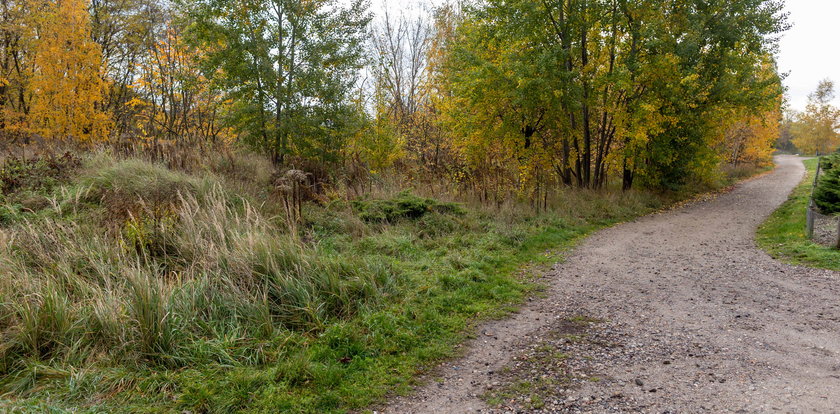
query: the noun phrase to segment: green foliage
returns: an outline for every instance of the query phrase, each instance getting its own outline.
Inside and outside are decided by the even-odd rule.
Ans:
[[[824,171],[835,169],[840,167],[840,153],[834,153],[820,158],[820,168]]]
[[[814,202],[824,214],[835,214],[840,213],[840,153],[822,158],[823,171],[814,190],[813,195]]]
[[[360,218],[366,221],[379,222],[393,222],[399,219],[418,219],[431,212],[446,213],[463,214],[464,210],[459,205],[452,203],[442,203],[435,200],[416,196],[407,191],[403,191],[394,197],[389,199],[379,200],[357,200],[352,202],[354,209],[357,210]]]
[[[498,186],[521,186],[530,180],[595,188],[607,185],[609,172],[620,172],[625,188],[630,188],[636,176],[649,187],[670,189],[698,181],[711,181],[717,173],[719,157],[714,145],[722,133],[721,126],[734,112],[778,109],[782,87],[772,56],[776,35],[786,28],[781,2],[764,0],[710,1],[542,1],[536,0],[492,1],[468,7],[444,69],[450,75],[448,87],[451,97],[444,113],[478,181],[497,180],[500,175],[507,179]],[[540,177],[548,170],[554,177]]]
[[[197,178],[138,160],[114,161],[99,156],[72,185],[82,191],[59,187],[53,196],[63,212],[55,216],[36,216],[7,230],[11,238],[0,247],[0,272],[16,275],[0,286],[5,305],[13,309],[3,327],[5,337],[0,366],[5,372],[16,372],[27,358],[43,358],[45,362],[64,360],[82,361],[98,353],[115,363],[142,359],[153,365],[178,366],[207,360],[246,361],[254,352],[232,355],[223,349],[226,341],[256,341],[275,331],[318,331],[332,321],[349,318],[386,295],[394,286],[393,274],[387,264],[377,260],[339,259],[314,247],[300,246],[243,199],[229,195],[213,177]],[[124,205],[139,208],[127,215],[117,214]],[[115,231],[108,228],[122,217],[124,221]]]
[[[148,215],[143,215],[138,218],[132,217],[125,221],[121,232],[122,238],[122,242],[126,249],[133,249],[141,254],[142,258],[165,258],[176,246],[171,246],[165,235],[172,230],[167,228],[177,225],[176,218],[172,213],[155,217],[151,217]]]
[[[184,173],[167,169],[163,166],[135,159],[114,162],[111,158],[103,156],[92,161],[92,168],[80,181],[80,186],[86,188],[83,200],[100,205],[114,215],[125,218],[131,214],[140,215],[143,210],[156,215],[172,210],[182,197],[196,195],[202,184],[210,185]]]
[[[355,0],[344,6],[330,0],[301,1],[297,0],[196,0],[182,2],[191,23],[189,33],[192,42],[207,53],[204,62],[206,75],[233,101],[226,121],[250,144],[280,159],[289,156],[299,156],[326,162],[335,162],[349,136],[359,129],[357,109],[350,101],[349,95],[355,85],[356,73],[362,66],[364,31],[370,19],[364,0]]]
[[[394,31],[398,43],[413,43],[412,53],[401,53],[381,37],[373,106],[358,83],[370,17],[365,0],[181,0],[176,2],[106,1],[91,3],[92,37],[101,44],[110,78],[102,106],[115,122],[119,154],[131,153],[133,135],[158,163],[99,155],[77,170],[73,159],[10,160],[0,174],[0,370],[0,408],[46,410],[236,412],[338,412],[362,409],[393,390],[404,390],[416,372],[453,353],[472,323],[511,312],[536,287],[516,274],[523,264],[555,262],[551,249],[567,247],[592,230],[657,209],[667,198],[646,193],[605,191],[618,171],[628,190],[636,177],[649,187],[674,189],[719,179],[716,138],[733,115],[776,105],[780,84],[771,53],[784,22],[779,2],[770,0],[590,1],[492,0],[438,10],[433,37],[422,23]],[[494,210],[486,211],[402,192],[392,197],[303,205],[302,220],[284,220],[272,176],[278,162],[319,176],[342,177],[356,195],[385,169],[400,170],[414,183],[430,175],[430,194],[472,193]],[[3,52],[22,59],[23,71],[10,79],[5,110],[12,126],[33,96],[15,93],[33,70],[26,41]],[[199,150],[209,153],[234,136],[272,159],[221,152],[203,166],[173,161],[193,155],[184,134],[204,137]],[[319,200],[337,198],[342,181],[318,182]],[[539,214],[512,200],[530,199]],[[35,27],[12,19],[8,27]],[[409,149],[417,159],[400,159]],[[27,7],[16,3],[11,15]]]
[[[10,203],[8,200],[0,199],[0,226],[5,226],[13,223],[19,220],[23,214],[21,205],[17,204]]]
[[[759,228],[757,234],[757,244],[775,258],[791,263],[840,271],[840,251],[814,243],[806,236],[806,210],[809,202],[814,175],[817,163],[816,159],[804,161],[809,172],[798,187],[794,189],[788,200],[773,213]]]

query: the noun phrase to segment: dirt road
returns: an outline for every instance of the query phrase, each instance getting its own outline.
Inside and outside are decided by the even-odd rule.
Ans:
[[[547,297],[535,300],[512,318],[482,327],[463,358],[446,364],[429,383],[410,396],[394,400],[384,411],[392,413],[544,412],[811,412],[840,413],[840,274],[780,264],[754,246],[754,229],[785,199],[805,171],[798,157],[777,157],[778,168],[770,174],[742,183],[730,192],[711,199],[607,229],[592,236],[547,276]]]

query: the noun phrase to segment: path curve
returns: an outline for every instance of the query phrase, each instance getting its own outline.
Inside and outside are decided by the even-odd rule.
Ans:
[[[468,345],[464,358],[441,365],[437,378],[408,396],[396,398],[383,410],[387,413],[455,413],[520,411],[539,412],[840,412],[840,274],[779,263],[755,247],[753,236],[757,226],[783,201],[802,178],[805,170],[799,157],[779,155],[775,172],[739,184],[733,191],[668,212],[649,216],[598,232],[586,240],[568,259],[549,274],[547,298],[532,302],[510,318],[485,325]],[[543,388],[547,400],[530,406],[513,398],[492,409],[479,397],[514,380],[501,373],[515,372],[522,367],[535,379],[567,378],[561,382],[545,380]],[[594,341],[572,341],[570,335],[562,335],[571,315],[582,315],[607,321],[588,328]],[[528,365],[538,345],[585,355],[584,359]],[[585,375],[557,374],[575,364],[586,364]]]

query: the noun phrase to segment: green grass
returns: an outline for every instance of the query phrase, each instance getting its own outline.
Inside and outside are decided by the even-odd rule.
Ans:
[[[339,198],[326,203],[305,205],[303,223],[291,235],[276,197],[272,196],[269,166],[256,159],[219,161],[191,174],[136,160],[118,161],[102,155],[87,161],[72,178],[47,186],[30,186],[24,197],[43,199],[24,208],[9,207],[0,228],[0,274],[9,275],[0,281],[0,409],[33,412],[73,410],[77,412],[282,412],[325,413],[361,410],[383,400],[387,393],[408,391],[416,375],[457,352],[457,348],[477,322],[506,315],[539,289],[526,269],[560,260],[558,254],[594,230],[653,211],[674,199],[643,192],[566,191],[558,195],[548,212],[535,213],[520,207],[489,211],[402,193],[350,203]],[[7,194],[1,204],[19,206],[24,195]]]
[[[840,270],[840,251],[814,243],[807,238],[806,231],[806,212],[817,162],[816,158],[804,162],[808,172],[806,177],[793,191],[788,200],[779,207],[759,228],[757,234],[757,244],[775,258],[789,263],[833,270]]]

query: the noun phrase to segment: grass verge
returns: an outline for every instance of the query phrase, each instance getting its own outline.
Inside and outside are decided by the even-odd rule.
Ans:
[[[806,231],[806,211],[817,163],[816,159],[804,161],[807,171],[806,177],[802,181],[793,191],[788,200],[784,203],[759,227],[756,240],[758,245],[776,259],[784,261],[788,263],[835,270],[840,270],[840,251],[814,243],[807,238]]]

